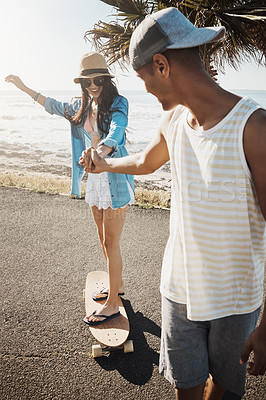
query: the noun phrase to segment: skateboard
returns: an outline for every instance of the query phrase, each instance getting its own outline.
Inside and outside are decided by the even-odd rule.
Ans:
[[[92,352],[93,358],[105,356],[109,356],[111,351],[116,350],[123,350],[125,354],[134,351],[132,340],[127,340],[130,328],[128,318],[121,299],[118,295],[119,299],[119,307],[120,315],[99,325],[93,326],[88,325],[91,332],[94,337],[99,343],[98,345],[92,345]],[[105,303],[105,300],[95,302],[92,298],[93,293],[109,286],[108,274],[104,271],[96,271],[88,273],[86,280],[86,286],[83,293],[85,301],[86,316],[91,315],[100,305]]]

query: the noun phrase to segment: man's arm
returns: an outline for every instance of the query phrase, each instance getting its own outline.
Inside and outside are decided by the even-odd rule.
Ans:
[[[97,152],[92,149],[91,153],[92,165],[92,169],[86,172],[93,172],[97,173],[105,171],[109,172],[118,173],[123,173],[127,174],[136,175],[148,174],[153,172],[159,168],[166,162],[169,160],[169,156],[166,142],[164,137],[162,133],[158,133],[154,139],[146,148],[144,152],[120,158],[106,159],[101,159]]]
[[[99,173],[105,171],[115,173],[122,173],[134,175],[139,175],[152,173],[169,160],[169,155],[165,136],[172,113],[166,113],[160,122],[160,126],[155,138],[153,140],[146,148],[144,152],[120,158],[102,159],[97,152],[91,148],[86,150],[81,158],[80,163],[85,169],[86,172]]]
[[[266,110],[259,110],[252,114],[246,125],[244,133],[244,138],[243,143],[247,162],[251,171],[252,176],[255,186],[259,204],[263,215],[266,221],[266,151]]]
[[[250,169],[255,186],[259,204],[265,220],[266,220],[266,111],[262,110],[257,110],[249,119],[244,132],[244,148],[246,159]],[[245,345],[242,353],[240,362],[243,364],[247,362],[252,350],[254,354],[254,361],[249,364],[247,371],[253,375],[263,375],[266,371],[266,303],[265,301],[263,315],[260,324],[250,335]]]

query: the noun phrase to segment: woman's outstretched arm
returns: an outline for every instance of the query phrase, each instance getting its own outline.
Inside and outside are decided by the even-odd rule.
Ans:
[[[5,80],[8,84],[9,82],[13,84],[19,89],[26,93],[30,96],[37,102],[41,105],[45,107],[45,103],[46,97],[42,95],[36,91],[31,89],[26,86],[18,76],[12,75],[10,75],[5,78]]]
[[[44,107],[46,111],[52,115],[55,114],[62,117],[66,117],[65,111],[67,110],[69,114],[75,114],[80,106],[80,104],[78,101],[71,104],[67,102],[62,102],[52,98],[44,96],[38,92],[27,87],[18,76],[10,75],[5,78],[5,80],[8,84],[10,82],[13,84],[19,89],[26,93],[30,96],[37,102]]]

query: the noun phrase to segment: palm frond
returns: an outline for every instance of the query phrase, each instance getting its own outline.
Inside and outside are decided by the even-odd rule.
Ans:
[[[116,11],[116,15],[117,19],[134,21],[135,19],[139,22],[143,19],[144,19],[147,14],[150,13],[150,9],[149,2],[141,0],[100,0],[103,2],[109,5],[113,6]]]
[[[127,68],[127,56],[130,39],[132,34],[132,31],[129,27],[126,31],[124,27],[116,22],[107,23],[100,21],[93,27],[95,28],[85,33],[85,35],[92,35],[92,42],[97,50],[98,49],[108,60],[110,65],[116,62],[123,68]]]
[[[210,26],[225,26],[227,31],[225,39],[217,43],[209,44],[202,46],[201,51],[206,69],[213,62],[221,72],[222,72],[226,63],[237,70],[242,62],[253,59],[257,64],[266,65],[266,5],[261,7],[261,1],[218,1],[210,0],[207,2],[204,0],[182,0],[178,6],[179,10],[194,24],[199,27]]]
[[[128,56],[128,50],[131,36],[136,26],[144,19],[147,14],[150,14],[152,9],[149,2],[142,0],[109,0],[111,1],[101,0],[104,2],[114,7],[116,11],[116,20],[109,23],[107,23],[100,21],[94,25],[94,28],[85,32],[84,37],[85,39],[90,40],[98,51],[102,52],[110,64],[118,62],[121,68],[127,68]],[[118,21],[122,23],[121,25]]]
[[[265,20],[265,17],[264,16],[249,14],[251,15],[248,15],[236,13],[235,14],[227,12],[227,13],[224,14],[228,15],[232,17],[243,18],[244,18],[255,21],[260,21],[261,19],[261,21]]]
[[[111,64],[117,62],[123,67],[127,66],[128,58],[128,50],[130,39],[134,29],[147,15],[164,8],[176,6],[196,27],[217,26],[225,26],[227,30],[226,38],[219,42],[207,44],[201,47],[201,54],[206,68],[212,75],[216,74],[215,67],[222,71],[226,63],[237,69],[243,60],[254,60],[257,64],[266,65],[266,5],[264,1],[258,0],[181,0],[177,3],[171,0],[100,0],[113,7],[115,20],[109,23],[100,21],[90,30],[85,33],[84,38],[92,41],[97,50],[102,52]]]

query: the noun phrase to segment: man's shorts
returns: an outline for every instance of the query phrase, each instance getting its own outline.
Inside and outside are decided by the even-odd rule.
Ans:
[[[206,381],[210,373],[215,380],[221,385],[228,390],[242,397],[245,391],[246,366],[240,365],[239,361],[245,343],[249,335],[255,328],[260,312],[260,308],[253,312],[248,314],[230,316],[209,321],[191,321],[187,319],[187,312],[186,305],[176,303],[162,296],[162,330],[160,360],[159,370],[171,384],[180,389],[187,389],[198,385]]]

